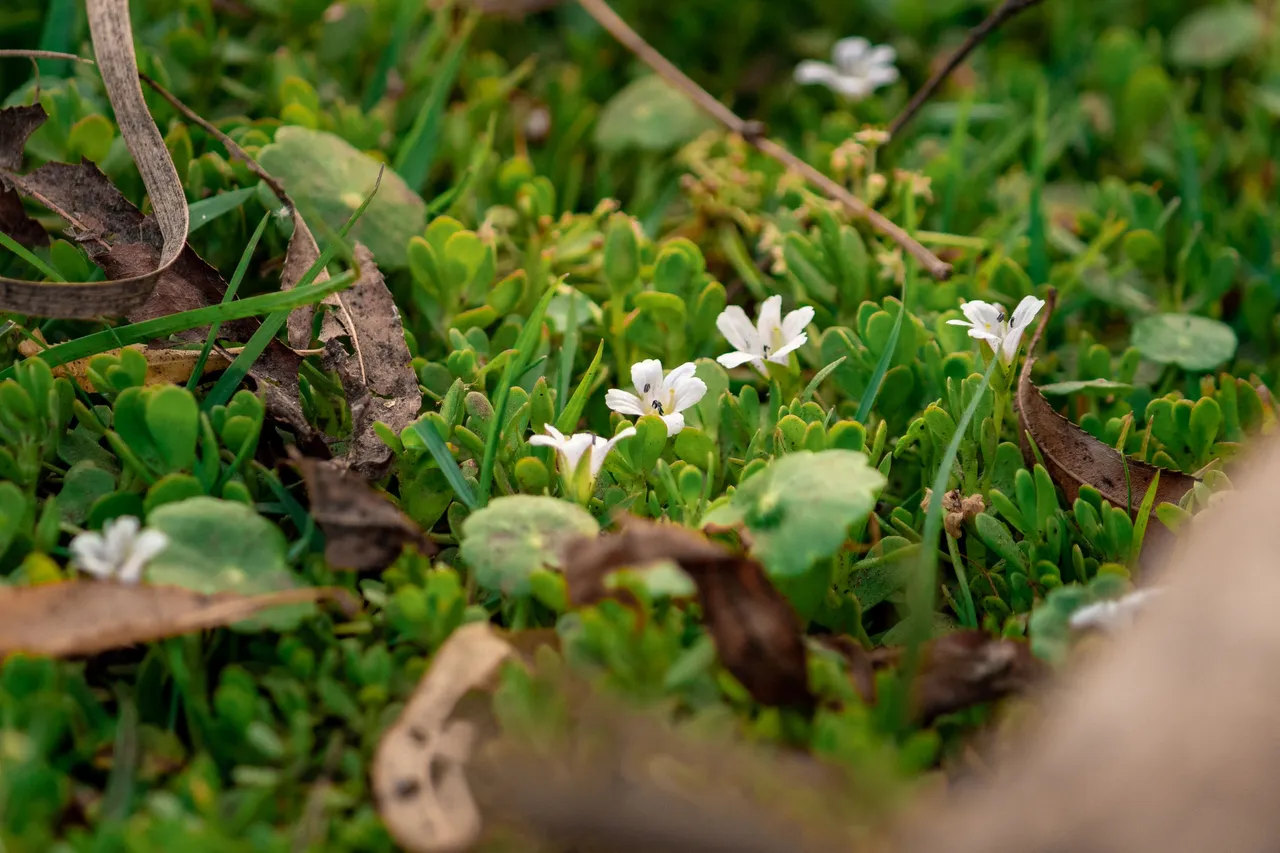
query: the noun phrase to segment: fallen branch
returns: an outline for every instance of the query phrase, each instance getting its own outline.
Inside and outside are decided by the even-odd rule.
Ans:
[[[739,134],[758,150],[798,173],[832,199],[842,204],[853,216],[865,219],[878,231],[892,240],[913,257],[935,280],[944,281],[950,277],[952,268],[892,222],[802,159],[764,135],[764,128],[761,122],[743,120],[688,77],[652,47],[615,13],[605,0],[578,0],[579,4],[620,43],[633,53],[669,83],[682,91],[698,106],[728,129]],[[1014,0],[1026,4],[1040,0]]]
[[[891,138],[896,137],[903,127],[910,121],[950,75],[992,31],[998,28],[1006,21],[1023,11],[1042,2],[1042,0],[1006,0],[980,24],[971,31],[962,46],[937,70],[887,128]]]

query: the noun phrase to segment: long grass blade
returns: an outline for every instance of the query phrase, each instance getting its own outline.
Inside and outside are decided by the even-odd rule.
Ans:
[[[453,36],[440,71],[432,83],[432,87],[408,135],[397,151],[394,169],[412,189],[421,190],[425,184],[434,160],[439,141],[440,130],[448,96],[454,85],[461,62],[462,55],[479,18],[476,13],[466,18],[459,32]]]
[[[477,499],[445,441],[425,418],[420,418],[407,428],[420,438],[444,475],[460,501],[469,509],[474,511],[480,506]]]

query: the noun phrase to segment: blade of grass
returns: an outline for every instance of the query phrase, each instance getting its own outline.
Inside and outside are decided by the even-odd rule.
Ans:
[[[842,356],[820,370],[805,387],[801,395],[800,399],[802,403],[810,400],[817,389],[825,379],[839,367],[847,358],[847,356]]]
[[[487,436],[482,464],[480,469],[478,503],[482,507],[487,505],[491,489],[495,462],[511,386],[516,378],[522,374],[539,337],[546,310],[557,289],[557,283],[553,283],[541,297],[526,322],[515,343],[515,351],[509,358],[497,387],[493,402],[494,417]]]
[[[187,234],[192,233],[217,218],[240,207],[250,198],[258,194],[256,186],[221,193],[193,203],[189,207],[190,226]]]
[[[1046,163],[1045,150],[1048,143],[1048,83],[1042,78],[1036,88],[1030,158],[1032,183],[1029,200],[1028,237],[1028,261],[1027,272],[1033,284],[1040,284],[1048,281],[1049,267],[1043,197],[1046,175]]]
[[[570,383],[577,350],[580,341],[579,320],[577,313],[577,299],[570,297],[569,305],[557,372],[556,394],[557,415],[563,412],[568,404]]]
[[[78,5],[77,0],[49,0],[39,43],[39,50],[60,53],[68,52],[72,45]],[[69,68],[69,61],[64,59],[39,59],[37,65],[40,74],[55,77],[65,76]]]
[[[368,113],[378,104],[386,90],[387,81],[391,71],[399,62],[409,35],[416,30],[418,17],[425,11],[427,5],[419,0],[400,0],[392,27],[391,39],[379,58],[379,62],[366,88],[362,102],[363,111]]]
[[[604,348],[603,340],[598,346],[597,351],[587,370],[583,375],[572,397],[568,401],[556,420],[556,428],[567,435],[573,432],[584,409],[593,384],[600,370]]]
[[[407,428],[418,436],[423,442],[454,491],[459,500],[469,509],[473,511],[480,507],[477,500],[446,443],[431,424],[424,418],[420,418]]]
[[[915,580],[908,590],[908,629],[906,633],[906,648],[898,678],[892,691],[898,717],[905,729],[910,685],[916,674],[921,644],[927,639],[931,631],[935,581],[937,574],[938,551],[936,544],[942,531],[943,511],[941,496],[945,494],[947,483],[959,451],[959,446],[968,432],[968,427],[989,387],[998,358],[991,358],[984,376],[983,383],[966,408],[943,455],[932,485],[932,494],[937,498],[930,501],[923,529],[921,559]]]
[[[881,385],[894,355],[900,336],[901,328],[908,310],[908,297],[913,284],[916,272],[916,264],[909,254],[904,254],[904,273],[901,291],[901,307],[892,327],[888,341],[878,361],[860,401],[855,418],[859,423],[866,424],[870,416]],[[908,236],[914,233],[916,221],[914,199],[910,187],[905,187],[904,193],[905,227]]]
[[[355,280],[354,274],[349,272],[303,291],[294,290],[265,294],[214,306],[205,307],[94,333],[44,350],[38,356],[52,368],[123,346],[150,341],[192,328],[276,312],[288,312],[300,306],[318,302],[327,296],[349,287]],[[0,371],[0,380],[12,377],[14,369],[10,367]]]
[[[272,313],[252,336],[240,353],[226,369],[202,404],[203,411],[211,411],[214,406],[225,404],[248,373],[252,366],[287,321],[289,314],[288,310]],[[289,293],[310,288],[321,270],[325,269],[349,231],[364,213],[378,191],[383,173],[381,167],[373,188],[339,230],[336,240],[331,240],[316,260]]]
[[[1141,552],[1150,518],[1155,502],[1157,489],[1159,484],[1160,472],[1157,470],[1139,508],[1138,517],[1134,524],[1133,536],[1129,558],[1129,566],[1136,566]]]
[[[269,211],[263,216],[247,244],[222,299],[222,304],[227,304],[233,300],[243,279],[253,254],[271,216]],[[216,340],[222,323],[215,322],[210,328],[205,342],[188,381],[188,389],[194,390],[203,374],[204,368]]]
[[[61,283],[66,283],[66,279],[54,268],[4,232],[0,232],[0,244],[18,256],[52,280]]]
[[[435,158],[446,101],[455,83],[464,50],[479,19],[479,14],[473,12],[466,17],[458,33],[452,36],[449,50],[443,59],[442,66],[432,83],[432,87],[409,133],[399,148],[394,163],[394,169],[413,190],[420,191],[424,186]]]

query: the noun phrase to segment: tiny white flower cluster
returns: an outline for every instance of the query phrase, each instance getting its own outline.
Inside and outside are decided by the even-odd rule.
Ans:
[[[139,519],[132,516],[123,516],[106,522],[101,533],[86,531],[75,536],[70,544],[74,567],[101,580],[115,580],[129,584],[138,583],[146,565],[169,545],[169,538],[158,530],[142,530]]]
[[[837,41],[832,52],[832,64],[806,59],[797,65],[794,74],[795,81],[803,85],[818,84],[824,85],[841,95],[854,101],[864,99],[877,89],[898,81],[899,73],[895,66],[896,52],[892,46],[873,46],[863,37],[850,37]]]

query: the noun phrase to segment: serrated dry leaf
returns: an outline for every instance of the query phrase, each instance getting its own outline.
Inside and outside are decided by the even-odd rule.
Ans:
[[[1019,438],[1024,459],[1029,468],[1037,461],[1028,436],[1032,439],[1043,457],[1045,467],[1053,480],[1064,491],[1068,507],[1077,499],[1081,485],[1091,485],[1114,506],[1127,509],[1134,516],[1158,471],[1160,476],[1155,503],[1167,502],[1176,504],[1197,481],[1194,477],[1175,471],[1160,468],[1132,458],[1125,460],[1119,452],[1080,428],[1055,410],[1031,380],[1031,370],[1036,360],[1032,356],[1053,311],[1056,293],[1051,289],[1035,333],[1031,340],[1018,382],[1016,399],[1019,421]],[[1126,463],[1129,478],[1127,487],[1125,472]]]
[[[386,474],[394,460],[394,454],[373,429],[374,422],[382,422],[397,435],[418,417],[423,401],[417,378],[410,364],[412,358],[406,343],[403,326],[393,298],[369,250],[357,242],[353,253],[360,277],[343,299],[349,315],[352,351],[349,355],[335,336],[326,340],[326,367],[337,370],[351,411],[352,436],[342,463],[368,479],[379,479]],[[358,368],[362,357],[366,366],[363,372]]]
[[[492,688],[503,663],[517,658],[514,650],[486,623],[472,623],[456,629],[436,653],[428,669],[400,716],[379,742],[370,774],[376,806],[388,830],[400,845],[411,853],[451,853],[469,848],[479,836],[483,822],[464,773],[479,734],[477,724],[457,713],[459,703],[472,691]]]
[[[337,462],[298,457],[293,462],[304,477],[312,514],[326,536],[325,558],[332,567],[362,571],[379,570],[393,564],[407,544],[414,544],[423,555],[433,556],[439,549],[417,525],[399,510],[384,494],[377,491],[361,476],[340,466]]]
[[[910,853],[1049,853],[1053,851],[1196,853],[1255,853],[1280,846],[1280,816],[1273,793],[1280,784],[1280,735],[1274,722],[1280,701],[1280,624],[1273,604],[1280,596],[1275,554],[1280,553],[1280,527],[1274,519],[1280,501],[1280,448],[1275,441],[1253,449],[1235,490],[1205,511],[1172,553],[1161,575],[1163,593],[1144,610],[1143,619],[1109,643],[1097,647],[1041,699],[1045,718],[1006,748],[989,784],[972,787],[947,801],[925,801],[904,823],[896,849]]]
[[[694,580],[707,625],[723,664],[761,704],[786,706],[810,713],[816,701],[808,686],[806,650],[802,640],[802,625],[790,604],[768,580],[760,563],[710,541],[697,533],[674,524],[662,524],[630,516],[619,517],[620,531],[600,537],[579,539],[567,548],[563,564],[572,599],[579,603],[603,598],[603,576],[616,569],[665,559],[674,561]]]
[[[232,593],[202,594],[183,587],[78,580],[24,587],[0,587],[0,656],[17,653],[62,657],[86,655],[240,622],[268,608],[330,599],[350,613],[359,608],[348,591],[331,588],[296,589],[254,596],[243,596]]]
[[[162,239],[154,266],[131,269],[129,276],[100,283],[52,283],[0,278],[0,310],[36,316],[75,318],[123,315],[144,305],[161,275],[177,260],[185,247],[189,221],[186,197],[162,137],[148,111],[139,85],[128,0],[88,0],[87,11],[91,38],[105,88],[125,142],[146,186]],[[4,159],[12,161],[11,135],[25,139],[30,132],[22,123],[15,130],[0,131],[0,139],[9,150]],[[30,195],[11,167],[0,167],[5,182]],[[7,121],[15,121],[11,112]]]

